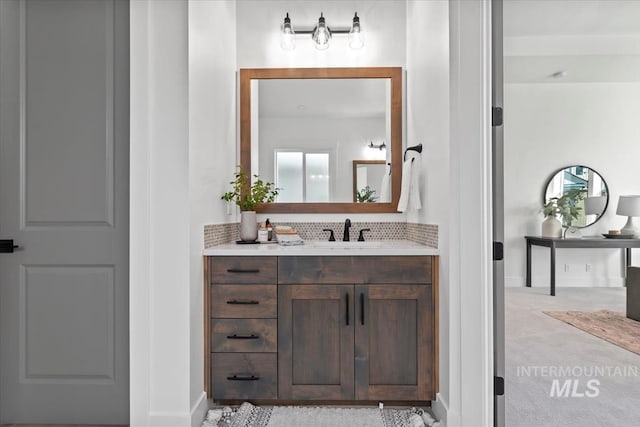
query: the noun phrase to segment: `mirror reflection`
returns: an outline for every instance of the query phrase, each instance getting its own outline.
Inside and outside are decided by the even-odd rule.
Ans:
[[[357,203],[389,202],[389,169],[385,161],[381,160],[353,160],[353,201]]]
[[[257,147],[252,158],[252,170],[265,180],[273,182],[281,189],[276,202],[298,203],[303,202],[353,202],[352,164],[355,159],[378,160],[384,165],[390,151],[391,140],[390,117],[390,79],[372,78],[354,79],[259,79],[252,81],[252,106],[257,106],[257,111],[252,111],[252,147]],[[375,184],[377,195],[376,202],[380,195],[381,181]]]
[[[572,219],[570,224],[566,224],[574,227],[581,228],[591,225],[598,221],[604,214],[608,205],[609,197],[608,187],[604,179],[598,172],[591,168],[579,165],[573,165],[561,169],[555,172],[549,179],[545,188],[544,199],[545,205],[551,198],[571,197],[579,208],[577,218]]]

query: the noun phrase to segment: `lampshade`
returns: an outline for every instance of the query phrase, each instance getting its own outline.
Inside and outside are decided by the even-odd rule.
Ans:
[[[640,195],[628,195],[626,196],[620,196],[619,199],[616,213],[618,215],[635,217],[636,216],[640,216]]]
[[[601,215],[605,208],[607,200],[607,196],[595,196],[593,197],[589,197],[584,200],[585,215]]]

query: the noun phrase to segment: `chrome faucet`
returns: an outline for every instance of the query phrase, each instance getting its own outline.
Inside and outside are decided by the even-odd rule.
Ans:
[[[343,241],[348,241],[350,240],[349,235],[349,228],[351,227],[351,223],[350,219],[347,218],[345,221],[344,230]]]

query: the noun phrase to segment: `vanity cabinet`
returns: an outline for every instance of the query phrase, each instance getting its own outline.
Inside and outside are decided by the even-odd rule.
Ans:
[[[276,277],[277,257],[215,257],[210,259],[210,287],[209,340],[211,382],[211,397],[216,400],[233,399],[277,399],[277,282]]]
[[[354,401],[421,402],[434,399],[437,391],[437,256],[290,256],[268,257],[215,257],[209,258],[210,326],[206,339],[210,341],[211,395],[214,400],[274,400],[278,402],[330,401],[343,402]]]
[[[432,257],[389,257],[283,257],[278,260],[278,340],[279,398],[289,399],[350,400],[430,400],[434,393],[433,369],[434,357],[434,313],[432,301]]]

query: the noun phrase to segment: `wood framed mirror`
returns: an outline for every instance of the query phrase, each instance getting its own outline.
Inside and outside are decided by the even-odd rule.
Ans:
[[[240,167],[249,176],[257,175],[288,191],[281,192],[278,202],[258,205],[256,211],[262,213],[396,213],[400,192],[402,165],[402,67],[375,67],[371,68],[300,68],[240,69]],[[363,158],[361,153],[349,155],[348,151],[369,150],[390,165],[390,197],[388,202],[358,203],[353,201],[352,162]],[[352,123],[354,129],[309,117],[312,111],[317,117],[336,116],[344,123]],[[369,125],[363,117],[368,114],[379,118]],[[308,95],[303,102],[294,95]],[[290,173],[292,166],[296,172]],[[384,143],[384,150],[379,148]]]

